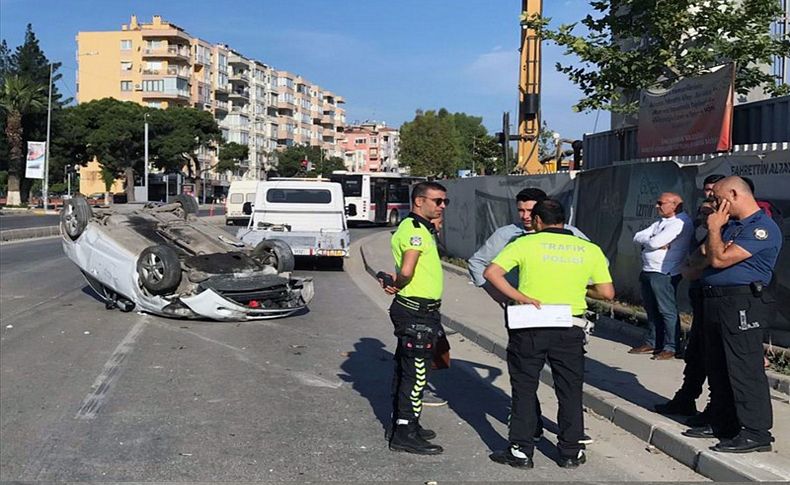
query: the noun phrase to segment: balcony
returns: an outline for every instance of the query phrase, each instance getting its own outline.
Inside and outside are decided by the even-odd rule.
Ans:
[[[228,57],[228,64],[231,65],[235,65],[233,64],[239,65],[248,66],[249,61],[239,55],[234,53],[230,53]]]
[[[150,48],[143,49],[142,56],[144,58],[164,58],[189,62],[191,59],[191,53],[189,48],[172,45],[165,48],[148,49]]]
[[[190,93],[188,91],[180,90],[170,90],[166,91],[142,91],[142,99],[161,100],[169,100],[190,101],[191,97]]]
[[[191,37],[184,32],[177,29],[169,28],[164,29],[142,29],[141,34],[144,39],[159,38],[166,38],[181,39],[188,42],[191,41]]]
[[[206,56],[196,55],[194,59],[195,63],[198,64],[205,66],[211,66],[212,62],[210,57]]]
[[[245,84],[249,84],[249,74],[246,72],[234,72],[229,75],[229,80],[232,82],[236,82]]]
[[[229,110],[229,104],[227,101],[215,100],[214,99],[213,104],[215,111],[221,111],[227,113]]]
[[[141,74],[145,77],[160,77],[164,76],[173,77],[173,76],[178,77],[189,80],[190,76],[190,72],[188,68],[175,66],[168,66],[167,69],[143,69]]]
[[[229,84],[215,84],[214,89],[216,94],[225,95],[229,93],[230,92],[230,88]]]
[[[232,99],[236,98],[237,99],[242,99],[246,101],[250,100],[249,99],[249,91],[244,89],[232,89],[229,93],[229,97]]]
[[[295,106],[295,102],[292,100],[280,99],[278,98],[276,105],[278,109],[287,109],[292,110]]]

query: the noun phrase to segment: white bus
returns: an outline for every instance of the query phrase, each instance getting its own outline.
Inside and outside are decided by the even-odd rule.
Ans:
[[[329,180],[342,184],[349,222],[360,222],[385,223],[391,226],[397,225],[410,211],[410,188],[412,184],[425,180],[421,177],[404,176],[400,174],[387,172],[373,173],[356,173],[337,171],[329,176]]]

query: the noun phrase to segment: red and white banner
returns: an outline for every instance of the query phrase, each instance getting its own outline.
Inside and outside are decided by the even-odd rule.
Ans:
[[[640,103],[637,139],[640,157],[651,157],[677,155],[691,155],[727,151],[732,148],[732,121],[734,88],[734,64],[729,64],[714,72],[697,77],[681,80],[665,92],[658,94],[644,90],[640,98]]]

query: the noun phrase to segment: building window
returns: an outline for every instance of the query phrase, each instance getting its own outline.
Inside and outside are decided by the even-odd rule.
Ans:
[[[364,138],[357,138],[354,140],[354,144],[357,145],[364,144],[366,143],[366,139]]]
[[[133,85],[132,81],[121,81],[120,84],[120,89],[123,93],[124,92],[132,91],[133,87]]]
[[[374,138],[371,138],[371,142],[369,143],[373,144],[377,144],[378,142],[377,138],[376,137],[372,137]]]
[[[143,83],[143,91],[154,92],[160,92],[164,90],[164,80],[144,80]]]
[[[132,48],[132,40],[128,39],[124,39],[120,41],[120,49],[123,50],[131,50]]]
[[[121,70],[124,71],[131,71],[132,69],[132,62],[128,61],[122,61],[121,64]]]

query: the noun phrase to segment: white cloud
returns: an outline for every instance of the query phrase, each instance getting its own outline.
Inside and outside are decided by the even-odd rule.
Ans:
[[[490,52],[480,55],[463,70],[472,85],[471,90],[480,94],[492,95],[513,94],[518,82],[518,73],[519,53],[514,50],[502,50],[498,45]]]

